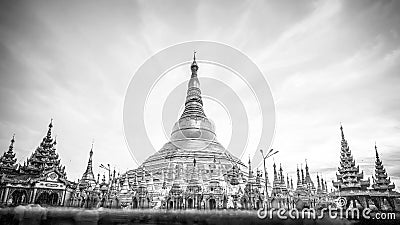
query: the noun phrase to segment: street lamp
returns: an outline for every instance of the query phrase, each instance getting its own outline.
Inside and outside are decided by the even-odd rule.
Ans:
[[[110,164],[107,164],[107,167],[102,164],[99,166],[99,167],[108,171],[109,179],[109,183],[111,179],[111,173]]]
[[[278,153],[280,151],[275,151],[272,149],[271,148],[265,156],[264,153],[262,149],[260,149],[261,155],[262,153],[263,161],[264,168],[265,180],[265,193],[266,207],[268,210],[268,196],[267,181],[267,177],[266,162],[265,162],[267,158],[268,158]]]

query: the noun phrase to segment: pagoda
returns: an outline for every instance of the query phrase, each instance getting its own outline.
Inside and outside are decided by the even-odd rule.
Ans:
[[[390,178],[391,177],[388,177],[387,173],[383,165],[382,161],[379,157],[379,156],[376,144],[375,147],[376,158],[375,165],[375,177],[373,177],[373,182],[372,187],[374,190],[383,192],[386,191],[392,191],[395,187],[394,183],[391,183]]]
[[[305,183],[304,172],[302,167],[301,169],[301,171],[297,165],[297,183],[295,191],[293,192],[293,196],[295,201],[296,207],[300,209],[307,205],[309,205],[310,200],[310,196],[308,190],[307,191],[307,186]]]
[[[274,177],[272,191],[271,196],[272,200],[271,201],[272,207],[277,208],[284,207],[288,205],[289,204],[288,200],[289,194],[288,189],[286,186],[285,178],[284,178],[282,166],[280,164],[280,168],[278,173],[277,171],[275,162],[273,165],[274,171]]]
[[[191,76],[188,85],[184,111],[173,127],[171,134],[170,141],[165,144],[161,149],[147,159],[140,167],[145,166],[148,171],[156,175],[155,179],[162,180],[161,171],[169,166],[183,163],[186,168],[191,167],[193,158],[196,158],[196,165],[198,170],[202,173],[205,171],[210,170],[209,166],[213,163],[214,158],[221,162],[221,170],[228,171],[235,165],[241,167],[240,169],[246,168],[246,165],[228,151],[218,142],[215,131],[215,126],[207,117],[204,111],[199,79],[197,74],[199,67],[194,56],[191,66]],[[199,174],[208,181],[209,174]],[[189,173],[181,176],[188,177]]]
[[[56,169],[62,174],[63,178],[66,178],[65,167],[60,164],[59,156],[56,152],[56,147],[57,143],[55,139],[52,138],[52,128],[53,126],[52,119],[48,127],[48,131],[46,136],[42,140],[42,141],[35,151],[26,162],[22,168],[23,172],[29,174],[39,174],[47,170]]]
[[[304,180],[305,184],[310,191],[314,193],[316,190],[316,189],[312,180],[309,172],[309,168],[307,163],[307,159],[306,161],[305,172],[306,173],[305,176]]]
[[[15,135],[13,135],[8,151],[4,152],[3,156],[0,157],[0,174],[7,173],[16,173],[17,171],[18,166],[16,163],[17,160],[15,154],[13,150],[14,149],[14,145],[15,139],[14,140]]]
[[[376,207],[381,210],[388,206],[393,210],[395,209],[395,203],[394,199],[400,198],[400,193],[393,191],[395,184],[391,182],[390,178],[387,173],[383,165],[382,161],[379,157],[378,150],[375,143],[375,158],[376,156],[375,165],[375,174],[373,177],[373,182],[372,187],[373,191],[371,192],[370,197]]]
[[[355,161],[353,157],[347,141],[345,138],[342,125],[340,127],[342,140],[341,138],[340,166],[338,168],[338,172],[336,175],[338,181],[333,181],[333,186],[338,189],[338,196],[346,198],[347,202],[346,208],[350,206],[351,202],[353,203],[353,207],[357,207],[356,206],[357,201],[363,207],[367,207],[367,195],[368,197],[367,189],[370,184],[370,180],[363,180],[364,175],[363,172],[359,172],[359,166],[355,164]]]
[[[200,208],[201,205],[202,185],[199,181],[198,173],[198,169],[196,165],[196,160],[194,157],[193,162],[193,166],[189,182],[187,188],[185,199],[187,207],[188,208]]]
[[[95,177],[93,173],[92,165],[93,147],[93,142],[92,145],[89,155],[89,158],[86,170],[83,174],[81,179],[80,181],[80,185],[82,185],[84,187],[90,187],[88,186],[94,187],[96,183]]]

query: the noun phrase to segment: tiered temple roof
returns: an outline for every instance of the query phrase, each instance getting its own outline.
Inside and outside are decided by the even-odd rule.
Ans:
[[[18,166],[16,163],[17,160],[15,154],[13,150],[14,146],[15,138],[14,138],[15,136],[13,135],[8,151],[4,152],[3,156],[0,157],[0,172],[5,172],[9,173],[10,172],[14,172],[17,170]]]
[[[343,128],[341,125],[340,129],[342,138],[341,145],[340,167],[338,167],[337,181],[333,181],[334,187],[342,191],[361,190],[366,190],[370,184],[369,180],[363,180],[363,172],[359,172],[359,166],[355,164],[355,161],[353,157],[347,141],[344,136]]]
[[[391,184],[390,176],[389,178],[383,165],[382,161],[379,157],[379,156],[376,144],[375,146],[376,159],[375,164],[375,175],[373,179],[373,181],[372,188],[377,191],[390,191],[394,189],[395,187],[394,183]]]
[[[52,126],[53,128],[52,119],[49,125],[47,135],[43,139],[39,146],[37,147],[35,151],[26,162],[22,168],[25,173],[34,174],[42,173],[43,171],[52,169],[56,169],[62,174],[65,179],[66,176],[65,167],[60,164],[59,156],[56,152],[56,147],[57,143],[55,139],[52,138]]]

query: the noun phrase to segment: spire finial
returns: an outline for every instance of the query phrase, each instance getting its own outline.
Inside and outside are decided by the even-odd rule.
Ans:
[[[93,154],[93,149],[94,143],[94,139],[92,139],[91,147],[90,154],[90,158]]]
[[[53,124],[53,119],[51,118],[50,124],[48,126],[47,138],[50,139],[51,137],[51,130],[53,126],[52,122]]]
[[[15,134],[13,134],[13,136],[10,142],[11,142],[9,147],[9,151],[13,151],[13,149],[14,145],[13,147],[15,140]]]
[[[342,139],[343,141],[345,139],[344,134],[342,123],[340,123],[340,127]]]
[[[376,141],[375,142],[375,148],[376,158],[379,159],[379,156],[377,148]]]
[[[193,61],[191,65],[192,74],[192,78],[193,76],[197,76],[198,64],[197,66],[196,57],[196,53],[198,52],[194,51],[193,57]]]

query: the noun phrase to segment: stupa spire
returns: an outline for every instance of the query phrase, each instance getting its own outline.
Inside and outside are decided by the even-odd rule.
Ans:
[[[89,158],[86,171],[85,173],[89,173],[93,174],[92,165],[93,148],[94,143],[92,142],[91,148],[89,154]]]
[[[191,69],[192,73],[191,77],[194,78],[192,77],[197,77],[197,73],[198,67],[196,60],[196,53],[198,52],[194,51],[193,56],[193,61],[191,65]]]
[[[94,144],[92,140],[92,143],[91,148],[89,154],[89,158],[86,170],[82,176],[82,177],[81,181],[90,185],[94,185],[96,182],[95,177],[93,173],[92,162],[93,150],[93,146]]]
[[[249,162],[248,160],[249,169],[249,177],[250,179],[253,175],[251,164],[250,158],[250,154],[249,156]]]
[[[191,77],[188,83],[188,87],[184,111],[181,117],[182,118],[191,117],[201,117],[205,118],[206,116],[203,109],[203,104],[202,100],[200,87],[200,83],[197,77],[198,66],[196,60],[196,52],[194,52],[193,63],[192,61],[191,68],[191,73],[192,71]]]
[[[276,166],[275,161],[273,165],[274,171],[274,184],[278,179],[278,175],[276,170]]]
[[[297,166],[297,187],[301,186],[302,183],[300,175],[300,171],[298,165]]]

